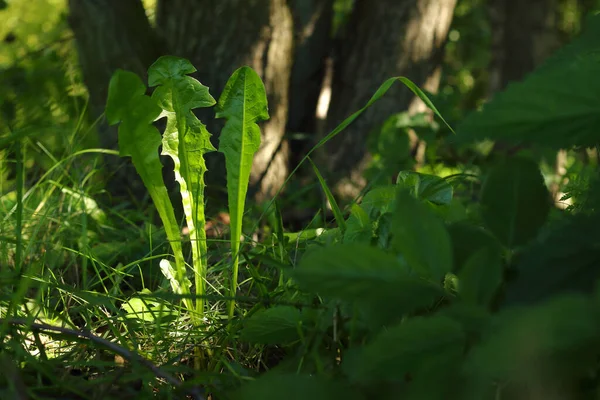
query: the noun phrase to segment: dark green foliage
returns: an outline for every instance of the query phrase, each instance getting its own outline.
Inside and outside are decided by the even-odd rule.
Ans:
[[[57,359],[66,365],[86,364],[91,375],[113,382],[102,364],[114,369],[114,354],[98,348],[79,329],[90,329],[110,342],[156,361],[155,371],[128,359],[126,368],[145,381],[140,397],[176,398],[172,391],[181,377],[180,393],[195,385],[222,399],[454,399],[597,398],[600,348],[600,223],[597,167],[590,160],[586,179],[569,181],[573,205],[567,210],[552,209],[547,184],[550,172],[535,156],[554,148],[597,144],[600,139],[598,17],[592,17],[585,33],[521,83],[514,84],[465,121],[456,138],[464,141],[488,138],[536,144],[527,154],[483,164],[443,160],[441,165],[427,165],[419,172],[402,170],[410,166],[407,133],[412,128],[433,147],[432,158],[441,147],[431,135],[438,127],[422,115],[397,114],[388,120],[372,139],[373,163],[367,174],[372,185],[357,202],[345,208],[339,205],[315,163],[313,188],[322,189],[332,213],[317,212],[304,231],[286,232],[287,200],[284,195],[262,209],[267,220],[258,219],[245,200],[253,153],[260,147],[258,123],[268,117],[267,94],[257,74],[246,66],[235,71],[220,97],[217,116],[227,120],[219,148],[227,157],[232,241],[224,251],[224,240],[202,240],[201,254],[192,254],[199,238],[183,233],[174,218],[164,186],[158,148],[180,160],[182,192],[202,193],[203,152],[213,150],[205,126],[193,115],[192,108],[214,105],[207,88],[188,75],[196,70],[187,60],[164,56],[150,69],[149,86],[158,86],[151,98],[138,76],[118,70],[110,84],[106,117],[111,124],[120,123],[120,153],[131,157],[147,185],[166,230],[160,232],[148,221],[135,227],[145,216],[126,219],[127,228],[116,233],[109,213],[100,214],[88,194],[48,181],[64,196],[56,204],[77,215],[62,220],[52,213],[48,219],[65,229],[51,243],[34,235],[40,220],[28,199],[2,196],[0,203],[9,220],[18,201],[27,202],[21,211],[31,217],[12,227],[31,225],[19,239],[0,231],[0,261],[26,258],[27,271],[19,282],[4,285],[0,298],[0,319],[8,316],[47,322],[50,327],[71,326],[74,332],[57,338],[69,350],[49,348],[37,331],[4,321],[1,325],[0,365],[10,371],[0,395],[13,396],[12,380],[36,386],[45,380],[57,385],[60,375],[48,370]],[[365,107],[348,118],[319,144],[338,134],[399,80],[425,101],[442,122],[441,115],[422,91],[406,78],[392,78],[384,83]],[[197,228],[203,225],[203,198],[197,197],[191,208]],[[207,286],[196,293],[204,302],[188,297],[191,276]],[[169,120],[162,140],[153,122],[165,114]],[[178,264],[154,265],[172,248]],[[55,261],[63,256],[66,247],[76,262],[65,267]],[[98,386],[93,379],[74,385],[73,393]],[[156,371],[173,373],[177,380],[156,380]],[[2,270],[2,282],[11,280],[13,266]],[[165,276],[147,289],[147,278]],[[194,262],[201,257],[207,260],[205,269]],[[6,136],[0,143],[12,143],[17,136]],[[581,159],[569,160],[583,171]],[[72,282],[63,270],[75,270]],[[13,256],[17,242],[26,246]],[[69,234],[77,246],[63,240]],[[186,308],[176,307],[184,296]],[[41,204],[53,196],[44,194]]]
[[[481,196],[482,216],[486,225],[505,246],[512,247],[523,245],[533,238],[545,221],[549,210],[549,194],[536,164],[526,159],[513,158],[498,164],[490,171],[484,183]]]
[[[437,282],[441,282],[445,275],[452,270],[452,252],[450,238],[442,220],[433,214],[428,208],[402,189],[396,199],[396,207],[392,223],[393,240],[392,247],[403,255],[410,267],[423,277],[430,278]]]
[[[557,149],[574,146],[594,146],[599,143],[598,130],[600,126],[600,104],[598,96],[600,92],[600,80],[596,77],[600,62],[599,47],[597,37],[600,30],[600,16],[595,16],[589,19],[585,32],[571,44],[554,56],[524,81],[510,85],[505,92],[497,94],[491,102],[484,106],[482,112],[473,113],[458,127],[458,140],[466,141],[487,139],[539,144]]]

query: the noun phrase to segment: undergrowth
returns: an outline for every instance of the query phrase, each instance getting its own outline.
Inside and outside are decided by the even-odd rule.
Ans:
[[[426,95],[404,76],[386,80],[369,102],[313,147],[300,164],[311,168],[327,204],[309,218],[304,229],[288,231],[284,215],[286,196],[280,193],[261,208],[245,203],[252,159],[260,144],[260,122],[269,118],[265,89],[258,75],[246,66],[235,71],[217,101],[206,86],[189,76],[196,69],[186,60],[165,55],[150,67],[148,85],[131,72],[117,70],[110,84],[106,115],[109,124],[119,124],[119,153],[94,148],[54,157],[52,167],[36,182],[29,182],[24,154],[36,145],[28,137],[10,136],[15,167],[14,190],[2,195],[0,233],[0,363],[4,372],[0,392],[1,398],[120,398],[313,399],[440,399],[597,398],[600,348],[600,293],[597,288],[599,253],[598,175],[594,164],[572,167],[563,188],[572,205],[565,210],[553,207],[538,149],[569,149],[572,157],[598,144],[597,35],[600,19],[593,17],[584,33],[521,83],[514,84],[464,121],[454,131]],[[437,118],[436,124],[401,114],[392,116],[373,137],[374,160],[366,174],[375,181],[350,206],[339,205],[317,165],[309,157],[379,99],[398,82],[422,99]],[[523,150],[514,156],[452,166],[428,166],[420,171],[398,170],[407,160],[391,151],[399,134],[416,127],[434,132],[444,128],[453,146],[486,139],[518,143]],[[136,209],[105,208],[95,200],[103,190],[95,178],[101,154],[130,158],[148,190],[150,204]],[[227,160],[228,220],[219,222],[204,213],[204,153],[214,149],[205,126],[192,111],[199,107],[215,107],[217,117],[226,120],[217,148]],[[163,178],[159,149],[173,160],[185,218],[178,222]],[[166,117],[166,129],[160,133],[153,123]]]

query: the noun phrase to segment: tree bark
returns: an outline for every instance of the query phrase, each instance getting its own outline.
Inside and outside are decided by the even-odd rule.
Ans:
[[[69,0],[70,13],[69,22],[74,34],[84,81],[89,91],[90,110],[91,116],[95,119],[99,118],[104,112],[110,78],[118,68],[130,70],[145,79],[147,69],[161,53],[161,47],[148,21],[141,0]],[[147,192],[130,161],[111,156],[106,156],[106,167],[110,176],[108,187],[110,193],[119,197],[133,194],[139,201]],[[101,119],[97,126],[101,148],[118,149],[117,128],[108,126],[105,120]]]
[[[292,62],[293,27],[291,12],[286,0],[164,0],[158,2],[157,15],[157,28],[172,54],[190,59],[197,69],[196,78],[209,87],[211,93],[217,100],[231,72],[244,65],[250,65],[264,80],[269,103],[270,120],[262,124],[262,146],[255,156],[251,180],[251,192],[260,200],[271,196],[281,185],[287,176],[288,144],[284,139],[285,128],[288,112],[288,97],[289,81]],[[224,160],[221,154],[213,153],[207,156],[208,173],[206,177],[208,197],[226,198],[220,188],[225,188],[225,177]],[[213,141],[216,146],[223,121],[214,121],[214,111],[200,110],[198,114],[213,135]]]
[[[442,61],[443,49],[457,0],[381,0],[375,1],[357,0],[346,33],[335,60],[332,95],[328,118],[328,130],[332,129],[345,118],[366,104],[381,83],[393,76],[406,76],[422,87],[427,86],[428,90],[435,91],[439,82],[439,65]],[[328,167],[332,183],[337,193],[344,197],[353,197],[366,183],[361,174],[371,158],[366,152],[367,137],[371,130],[384,122],[387,117],[412,107],[421,108],[414,100],[414,95],[406,88],[396,85],[381,99],[344,131],[326,145],[321,158]],[[413,147],[417,146],[417,139],[413,136]]]
[[[289,99],[289,114],[287,124],[287,131],[293,133],[301,133],[307,136],[305,140],[291,141],[291,164],[297,164],[307,151],[307,144],[314,141],[308,139],[317,133],[317,121],[316,116],[317,106],[322,87],[326,69],[326,62],[331,50],[331,35],[333,16],[333,0],[293,0],[292,9],[294,20],[294,41],[295,45],[294,60],[291,77]]]
[[[556,26],[557,14],[557,0],[492,0],[490,4],[490,19],[493,31],[492,48],[492,60],[490,78],[490,93],[494,93],[505,88],[510,82],[519,81],[539,65],[554,51],[559,47],[558,31]]]
[[[491,95],[506,88],[510,83],[522,80],[552,54],[561,44],[557,25],[558,15],[558,0],[531,0],[526,2],[519,0],[492,0],[489,9],[493,32],[492,49],[492,58],[489,89]],[[559,201],[563,194],[559,190],[562,179],[566,172],[567,155],[566,150],[559,150],[556,155],[554,162],[555,180],[549,188],[556,205],[562,208],[567,206]],[[497,141],[494,145],[494,152],[516,151],[510,144]]]

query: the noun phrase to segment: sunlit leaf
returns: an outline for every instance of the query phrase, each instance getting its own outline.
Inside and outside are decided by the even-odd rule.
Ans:
[[[117,70],[111,79],[109,86],[106,114],[107,118],[112,125],[121,122],[118,129],[119,151],[122,157],[131,157],[133,163],[151,197],[165,227],[166,235],[173,250],[176,264],[177,281],[184,282],[187,278],[181,243],[179,226],[176,220],[173,207],[163,180],[162,167],[159,157],[158,149],[161,144],[161,135],[152,124],[162,111],[152,98],[144,95],[146,89],[140,78],[132,72]],[[186,303],[188,307],[192,307],[191,300],[187,299]]]
[[[173,160],[175,177],[179,185],[183,207],[192,248],[192,254],[195,276],[196,294],[199,296],[196,303],[196,310],[201,314],[204,309],[202,297],[205,292],[205,282],[207,266],[207,249],[205,228],[204,197],[204,175],[207,169],[203,154],[216,150],[210,142],[210,134],[191,110],[201,107],[210,107],[216,103],[210,94],[208,88],[188,75],[196,70],[188,60],[172,56],[162,56],[148,68],[149,86],[158,86],[151,96],[163,110],[162,115],[168,118],[162,142],[164,155],[168,155]]]
[[[239,257],[240,239],[242,232],[242,222],[247,192],[254,155],[261,145],[261,133],[257,122],[269,119],[265,88],[258,74],[249,67],[241,67],[234,72],[229,79],[219,99],[216,109],[216,118],[225,118],[226,122],[219,139],[219,152],[224,153],[227,173],[227,186],[231,232],[231,248],[233,256],[233,267],[230,291],[230,295],[235,295],[237,288],[237,278]],[[229,317],[233,316],[235,302],[231,301],[229,305]]]

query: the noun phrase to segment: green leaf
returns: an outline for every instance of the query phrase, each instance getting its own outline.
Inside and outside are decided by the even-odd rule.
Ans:
[[[325,400],[338,399],[359,400],[364,398],[360,393],[348,385],[341,383],[319,376],[314,376],[291,374],[272,372],[268,372],[252,382],[244,384],[241,388],[230,395],[231,400],[280,400],[283,396],[287,400]]]
[[[591,215],[572,215],[549,226],[548,233],[525,249],[523,253],[516,262],[516,268],[517,276],[515,280],[508,282],[505,292],[505,305],[535,303],[560,293],[573,292],[593,292],[600,277],[600,250],[597,245],[600,241],[600,214]]]
[[[495,237],[483,228],[481,227],[464,222],[458,222],[448,226],[448,231],[451,238],[454,255],[454,269],[459,270],[464,266],[468,259],[484,247],[495,247],[501,250],[501,245]]]
[[[119,152],[122,157],[129,156],[149,193],[165,227],[166,234],[174,254],[175,259],[177,280],[182,284],[187,278],[181,243],[179,226],[176,220],[173,207],[163,180],[162,171],[162,165],[159,158],[158,149],[161,144],[161,135],[152,124],[162,111],[154,100],[144,94],[146,89],[140,78],[132,72],[117,70],[110,80],[107,99],[106,116],[110,124],[115,124],[121,122],[118,129]],[[192,305],[191,299],[186,299],[186,306],[191,309]]]
[[[411,318],[382,332],[367,345],[348,354],[342,363],[342,368],[353,381],[363,383],[387,381],[396,382],[402,382],[407,374],[417,374],[442,361],[459,361],[464,351],[465,341],[465,336],[459,323],[447,317],[435,316],[426,318],[420,317]]]
[[[409,265],[423,277],[432,279],[440,283],[447,273],[452,271],[452,250],[450,238],[443,222],[428,209],[426,205],[413,197],[407,191],[400,189],[396,199],[396,207],[392,221],[393,239],[392,246],[403,255]]]
[[[132,297],[123,303],[121,307],[126,314],[127,318],[135,319],[150,322],[167,317],[174,317],[175,313],[170,309],[165,307],[165,303],[158,300],[153,300],[147,296],[153,294],[147,288],[138,293],[146,296],[142,298],[138,297]]]
[[[597,76],[600,60],[597,37],[600,31],[600,17],[596,16],[591,18],[583,34],[570,45],[559,52],[522,82],[509,85],[505,91],[497,94],[493,100],[484,106],[482,111],[471,114],[459,127],[457,138],[461,140],[503,140],[519,143],[532,143],[557,148],[569,148],[573,146],[593,146],[599,143],[600,113],[600,104],[598,96],[600,92],[600,80]]]
[[[256,122],[267,120],[269,118],[265,88],[259,76],[249,67],[241,67],[234,72],[227,82],[217,105],[216,118],[226,118],[226,123],[219,139],[219,152],[224,153],[227,172],[227,184],[231,234],[231,243],[233,262],[230,296],[236,296],[240,240],[242,232],[242,219],[244,211],[247,191],[254,155],[260,146],[261,140],[260,129]],[[229,304],[229,317],[233,317],[235,303],[232,300]]]
[[[481,195],[482,216],[486,225],[504,245],[512,248],[526,243],[534,237],[545,222],[549,211],[550,203],[549,194],[537,165],[531,161],[518,158],[514,158],[495,166],[489,173],[484,182]]]
[[[366,212],[370,219],[375,220],[380,216],[389,212],[391,213],[395,208],[395,203],[397,188],[393,185],[377,187],[369,191],[364,197],[361,202],[361,206]]]
[[[265,310],[261,310],[244,321],[242,329],[240,333],[240,339],[251,343],[280,345],[294,342],[300,339],[299,333],[299,329],[301,329],[302,315],[298,309],[287,306],[277,306]]]
[[[291,271],[292,276],[301,288],[307,291],[315,292],[328,297],[352,302],[367,303],[372,306],[393,305],[392,311],[397,315],[401,315],[419,308],[428,306],[444,294],[443,289],[439,286],[412,275],[394,256],[379,249],[360,243],[340,244],[316,249],[306,253],[295,270]]]
[[[335,218],[339,228],[342,235],[345,233],[346,227],[345,221],[342,213],[336,201],[334,196],[321,174],[317,167],[309,157],[309,162],[310,162],[314,172],[318,179],[321,186],[332,209]]]
[[[453,187],[445,180],[437,176],[418,173],[411,171],[403,171],[398,174],[397,184],[401,187],[408,189],[415,197],[422,200],[426,200],[438,205],[448,205],[452,201],[453,195]]]
[[[182,294],[189,293],[191,282],[186,277],[183,282],[178,281],[176,274],[176,270],[170,261],[164,259],[159,262],[160,269],[164,277],[168,280],[171,287],[174,293],[178,294]]]
[[[344,234],[344,243],[350,243],[355,242],[370,243],[373,236],[373,225],[367,214],[362,207],[356,204],[352,205],[351,213],[346,223],[347,228]]]
[[[203,154],[216,150],[210,142],[210,134],[192,111],[196,108],[213,106],[216,102],[210,94],[208,88],[195,79],[186,75],[196,71],[188,60],[170,56],[162,56],[148,70],[150,86],[158,86],[151,97],[163,108],[163,116],[167,116],[167,125],[163,137],[163,154],[170,156],[174,163],[175,178],[179,185],[183,207],[192,247],[192,253],[197,298],[196,309],[201,316],[204,310],[202,297],[205,293],[205,284],[207,264],[207,251],[205,227],[204,198],[204,175],[207,169]]]
[[[579,295],[567,295],[554,298],[550,301],[535,307],[521,307],[508,309],[497,316],[480,342],[471,352],[465,370],[478,379],[489,381],[506,381],[540,383],[540,372],[552,370],[563,382],[568,382],[571,374],[586,376],[597,362],[597,353],[600,349],[598,314],[589,298]]]
[[[459,291],[461,298],[470,303],[484,305],[489,305],[502,281],[503,273],[503,269],[500,251],[495,247],[487,247],[480,250],[471,257],[460,271],[458,275],[459,281]]]

